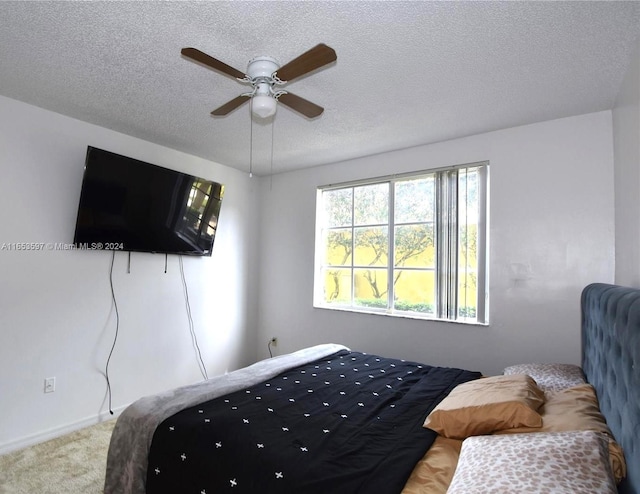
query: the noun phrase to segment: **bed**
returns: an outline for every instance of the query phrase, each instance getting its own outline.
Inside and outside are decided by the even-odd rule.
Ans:
[[[545,373],[558,368],[544,363],[524,370],[512,365],[502,376],[485,377],[470,370],[437,367],[353,351],[339,344],[320,345],[264,361],[205,382],[140,399],[125,410],[116,423],[109,450],[104,494],[161,494],[171,492],[213,494],[218,492],[385,493],[420,494],[490,492],[488,486],[501,484],[509,474],[500,465],[515,465],[513,458],[527,456],[527,463],[513,468],[516,477],[527,467],[542,476],[537,489],[545,482],[554,482],[554,492],[616,492],[615,480],[621,493],[640,494],[640,424],[640,377],[636,363],[640,358],[640,291],[596,283],[582,291],[583,367],[565,366],[560,384]],[[581,414],[574,424],[584,419],[584,427],[566,426],[571,413]],[[565,451],[575,454],[582,460],[567,465]],[[557,481],[543,471],[563,472]],[[558,451],[556,465],[549,458],[549,451]],[[509,488],[527,492],[535,491],[521,485]]]

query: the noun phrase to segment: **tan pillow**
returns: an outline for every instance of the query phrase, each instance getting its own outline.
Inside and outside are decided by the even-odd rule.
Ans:
[[[424,422],[424,427],[429,428],[448,438],[463,439],[470,436],[488,434],[500,430],[518,427],[542,427],[542,419],[537,410],[544,404],[544,393],[537,386],[534,380],[526,375],[504,375],[483,378],[458,385],[446,398],[437,405]]]
[[[541,428],[530,429],[525,427],[497,431],[496,434],[509,434],[531,432],[592,431],[603,433],[608,439],[608,446],[612,469],[617,483],[626,476],[626,465],[623,452],[620,446],[615,440],[600,411],[597,397],[594,388],[589,384],[583,384],[574,387],[548,394],[545,404],[539,411],[542,415],[543,423]]]
[[[437,436],[433,444],[414,468],[401,493],[402,494],[445,494],[454,474],[463,442],[462,440],[451,439],[441,436]]]

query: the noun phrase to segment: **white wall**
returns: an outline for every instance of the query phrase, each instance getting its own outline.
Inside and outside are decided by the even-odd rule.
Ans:
[[[582,287],[591,282],[614,282],[614,208],[612,130],[611,111],[607,111],[505,130],[278,175],[261,183],[261,243],[258,347],[264,357],[269,336],[279,336],[277,354],[322,342],[341,342],[354,349],[441,365],[463,367],[494,374],[509,364],[536,361],[580,363],[580,325],[579,300]],[[316,188],[320,185],[484,160],[490,160],[490,325],[485,327],[342,312],[312,308],[315,204]]]
[[[209,375],[219,374],[251,363],[255,354],[255,288],[257,223],[255,215],[257,183],[237,170],[11,100],[0,96],[0,244],[15,242],[72,242],[87,144],[224,183],[227,187],[212,257],[183,259],[194,325]],[[0,452],[94,421],[107,410],[104,368],[116,329],[109,284],[110,252],[66,251],[0,251]],[[113,280],[120,316],[119,338],[110,365],[113,405],[116,411],[143,395],[202,380],[191,340],[177,256],[168,256],[168,273],[164,272],[165,255],[132,253],[131,272],[127,274],[127,253],[116,253]],[[52,394],[43,394],[43,378],[56,376],[58,389]]]
[[[433,363],[477,369],[493,375],[510,363],[534,361],[579,362],[579,295],[583,286],[593,281],[614,282],[614,202],[612,112],[603,112],[526,126],[254,180],[230,168],[12,100],[0,96],[0,242],[72,242],[86,146],[91,145],[222,182],[227,186],[213,257],[183,259],[195,325],[210,376],[239,367],[266,356],[268,337],[279,336],[278,354],[322,342],[342,342],[355,349]],[[312,307],[315,194],[319,185],[488,159],[491,165],[490,258],[491,325],[484,327],[329,311]],[[0,453],[96,420],[107,411],[104,367],[116,328],[109,286],[110,252],[19,252],[0,249]],[[119,340],[110,365],[114,409],[118,410],[140,396],[201,379],[189,334],[177,257],[170,255],[168,273],[164,274],[164,255],[133,253],[131,274],[126,273],[126,253],[116,255],[114,282],[121,319]],[[57,377],[56,393],[43,394],[43,379]]]
[[[613,109],[613,124],[615,167],[615,189],[616,263],[615,280],[617,284],[636,287],[640,287],[640,38],[633,56]]]

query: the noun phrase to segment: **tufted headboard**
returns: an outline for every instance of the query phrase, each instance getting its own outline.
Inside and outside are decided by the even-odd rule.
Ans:
[[[607,284],[597,283],[589,285],[583,290],[581,299],[582,315],[582,366],[588,381],[594,386],[600,403],[600,407],[617,441],[623,448],[627,465],[627,477],[619,487],[619,492],[626,494],[640,494],[640,290]]]

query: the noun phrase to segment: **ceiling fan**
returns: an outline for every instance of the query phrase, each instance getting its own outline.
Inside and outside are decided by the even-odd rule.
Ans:
[[[249,62],[246,74],[214,58],[195,48],[188,47],[181,50],[182,55],[194,61],[252,86],[252,90],[242,94],[224,104],[210,113],[215,116],[225,116],[248,101],[252,100],[252,112],[262,118],[267,118],[276,113],[277,101],[307,117],[312,118],[319,116],[325,109],[290,92],[276,88],[317,69],[337,60],[337,55],[333,49],[324,44],[319,44],[281,67],[274,58],[266,56],[258,56]]]

